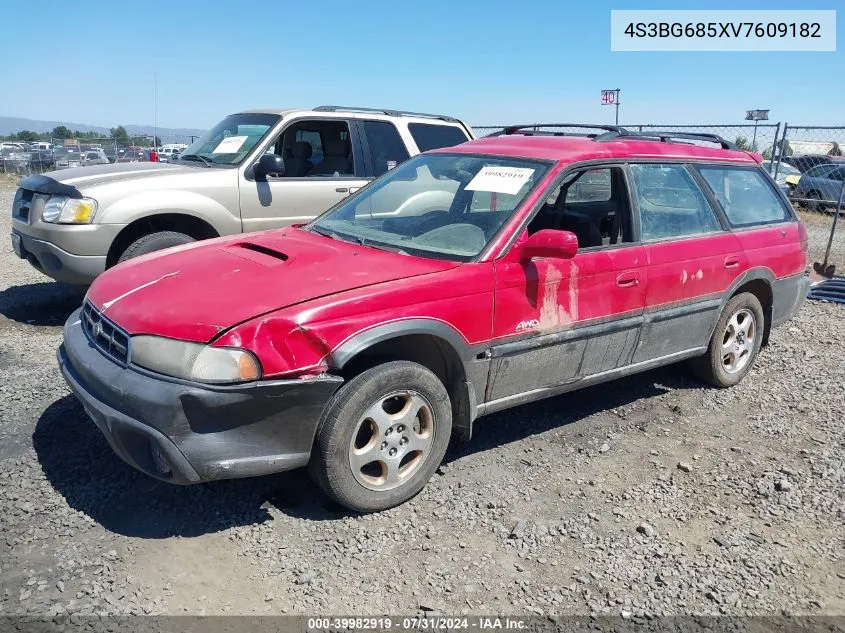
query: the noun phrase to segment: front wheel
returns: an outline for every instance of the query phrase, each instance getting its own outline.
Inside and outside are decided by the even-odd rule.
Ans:
[[[172,231],[160,231],[142,236],[129,245],[120,256],[117,263],[121,263],[129,259],[154,252],[163,249],[186,244],[196,241],[193,237],[183,233]]]
[[[318,434],[309,466],[312,476],[328,495],[345,507],[360,512],[380,511],[401,504],[416,495],[425,485],[441,462],[448,445],[452,423],[450,398],[442,382],[428,369],[416,363],[405,361],[391,361],[367,370],[344,385],[333,398],[328,407]]]
[[[707,351],[703,356],[690,360],[690,367],[693,374],[701,380],[722,388],[733,386],[741,381],[749,371],[761,347],[765,322],[762,307],[756,296],[750,293],[740,293],[728,301],[716,326]]]

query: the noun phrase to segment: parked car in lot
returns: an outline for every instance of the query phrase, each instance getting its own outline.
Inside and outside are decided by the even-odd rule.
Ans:
[[[595,137],[521,135],[521,128],[410,158],[307,224],[178,247],[125,262],[96,279],[83,304],[67,321],[58,358],[63,376],[118,455],[139,470],[166,482],[187,483],[271,473],[306,465],[323,489],[341,504],[358,511],[375,511],[397,505],[419,492],[438,467],[453,433],[469,438],[478,416],[685,359],[698,377],[720,387],[733,386],[746,376],[771,329],[795,314],[807,293],[807,233],[756,158],[717,137],[695,136],[721,145],[713,148],[645,137],[611,126]],[[211,142],[241,147],[249,138]],[[256,141],[257,160],[263,162],[267,146]],[[191,151],[212,161],[204,143]]]
[[[182,154],[177,164],[142,162],[70,169],[21,182],[13,211],[13,240],[17,252],[39,270],[57,280],[86,285],[106,269],[128,258],[201,239],[247,232],[310,220],[378,176],[420,151],[461,143],[472,137],[467,126],[452,117],[325,106],[314,110],[254,111],[229,115]],[[130,147],[116,161],[122,163],[133,160]],[[399,208],[386,208],[385,213],[399,213]]]
[[[162,162],[169,162],[176,159],[181,152],[185,150],[188,146],[184,144],[166,144],[161,146],[158,151],[159,160]]]
[[[55,162],[52,151],[27,149],[24,150],[7,148],[2,150],[4,170],[8,172],[22,174],[38,173],[51,170]]]
[[[835,207],[839,200],[845,178],[845,164],[837,166],[833,169],[820,171],[820,175],[814,176],[803,175],[794,190],[793,197],[812,210],[824,211],[829,207]]]
[[[77,147],[73,146],[66,147],[59,147],[54,150],[55,166],[55,170],[79,167],[82,163],[81,153]]]
[[[89,149],[89,150],[82,152],[82,165],[86,166],[97,165],[108,165],[110,162],[103,149]]]
[[[797,169],[788,163],[782,162],[778,165],[774,165],[771,161],[764,161],[762,165],[765,171],[773,176],[778,186],[785,195],[789,196],[792,190],[797,183],[801,176],[801,172]],[[775,178],[775,170],[777,167],[777,173]]]
[[[120,163],[155,162],[156,161],[154,153],[148,149],[137,147],[129,147],[125,148],[118,148],[117,157],[115,162]]]

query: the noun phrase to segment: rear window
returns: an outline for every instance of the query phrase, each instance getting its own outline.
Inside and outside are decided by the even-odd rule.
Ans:
[[[735,226],[745,226],[783,221],[789,217],[785,206],[763,174],[758,169],[706,166],[700,166],[699,171],[715,195],[731,224]]]
[[[408,152],[397,130],[393,124],[383,121],[364,121],[363,126],[366,135],[375,177],[379,176],[409,158]]]
[[[434,124],[410,123],[408,127],[413,139],[421,152],[444,147],[450,147],[460,144],[469,140],[467,135],[460,127]]]

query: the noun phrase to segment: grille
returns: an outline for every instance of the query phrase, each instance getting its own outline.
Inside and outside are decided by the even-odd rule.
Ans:
[[[25,222],[29,222],[30,209],[31,209],[34,192],[23,188],[19,188],[16,193],[12,207],[12,214],[14,218]]]
[[[83,305],[82,314],[82,327],[90,341],[104,354],[108,357],[123,365],[129,364],[129,335],[124,331],[107,319],[87,301]]]

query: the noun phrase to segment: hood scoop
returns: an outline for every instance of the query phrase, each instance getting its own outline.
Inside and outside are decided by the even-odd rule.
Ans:
[[[288,255],[282,252],[263,245],[250,242],[240,242],[233,245],[226,247],[227,251],[235,255],[266,266],[276,266],[290,259]]]

